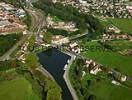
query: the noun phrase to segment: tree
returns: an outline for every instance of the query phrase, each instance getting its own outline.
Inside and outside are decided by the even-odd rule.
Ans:
[[[39,58],[35,55],[37,54],[31,53],[27,55],[26,58],[26,67],[29,68],[34,69],[39,66],[38,59]]]
[[[50,90],[49,88],[47,95],[46,100],[62,100],[61,97],[61,95],[57,88],[51,88]]]
[[[16,59],[11,61],[11,66],[12,68],[16,68],[17,66],[17,60]]]
[[[52,34],[49,32],[45,33],[43,35],[43,40],[47,42],[47,43],[51,43],[52,38]]]
[[[35,36],[32,36],[29,40],[29,44],[28,48],[31,52],[32,51],[34,50],[35,40]]]
[[[90,95],[88,99],[89,100],[96,100],[96,96],[94,95]]]

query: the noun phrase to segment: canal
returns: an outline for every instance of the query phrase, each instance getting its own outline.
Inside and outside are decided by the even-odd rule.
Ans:
[[[50,49],[49,49],[45,51],[38,53],[39,60],[40,62],[47,71],[53,76],[56,81],[60,86],[62,90],[62,96],[63,100],[73,100],[70,92],[63,78],[64,70],[63,71],[65,64],[67,64],[68,59],[72,58],[71,57],[65,54],[54,48]]]

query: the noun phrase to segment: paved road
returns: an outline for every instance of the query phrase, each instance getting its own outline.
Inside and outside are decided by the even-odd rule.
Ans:
[[[77,36],[70,37],[70,40],[74,40],[82,37],[88,35],[88,31],[87,29],[84,33],[76,35]]]
[[[78,99],[75,89],[73,88],[71,83],[69,79],[69,71],[72,64],[76,57],[75,55],[69,52],[65,52],[63,53],[70,55],[68,56],[72,56],[71,57],[70,61],[64,73],[63,77],[67,85],[68,89],[69,89],[72,96],[74,100],[78,100]]]

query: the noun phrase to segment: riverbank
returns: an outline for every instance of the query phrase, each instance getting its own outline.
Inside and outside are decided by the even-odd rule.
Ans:
[[[76,56],[71,54],[67,52],[64,52],[64,53],[69,55],[70,57],[71,55],[71,58],[65,71],[63,77],[67,85],[68,89],[69,89],[72,96],[74,100],[78,100],[78,98],[76,94],[76,92],[71,83],[69,79],[69,73],[70,67],[75,59],[76,59]]]
[[[53,80],[55,79],[53,77],[44,67],[40,66],[35,69],[40,72],[45,76],[48,78],[52,79]]]

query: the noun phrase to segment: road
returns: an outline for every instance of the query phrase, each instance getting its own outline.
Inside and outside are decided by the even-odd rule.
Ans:
[[[71,57],[70,61],[64,73],[63,77],[67,85],[68,89],[69,89],[72,96],[74,100],[78,100],[78,97],[77,97],[75,89],[73,88],[71,83],[69,79],[69,71],[72,64],[75,59],[76,56],[71,53],[67,52],[65,52],[63,53],[70,55],[68,56],[72,56]]]
[[[69,41],[70,40],[74,40],[82,37],[88,35],[88,31],[87,29],[84,33],[76,35],[77,36],[70,37]]]

